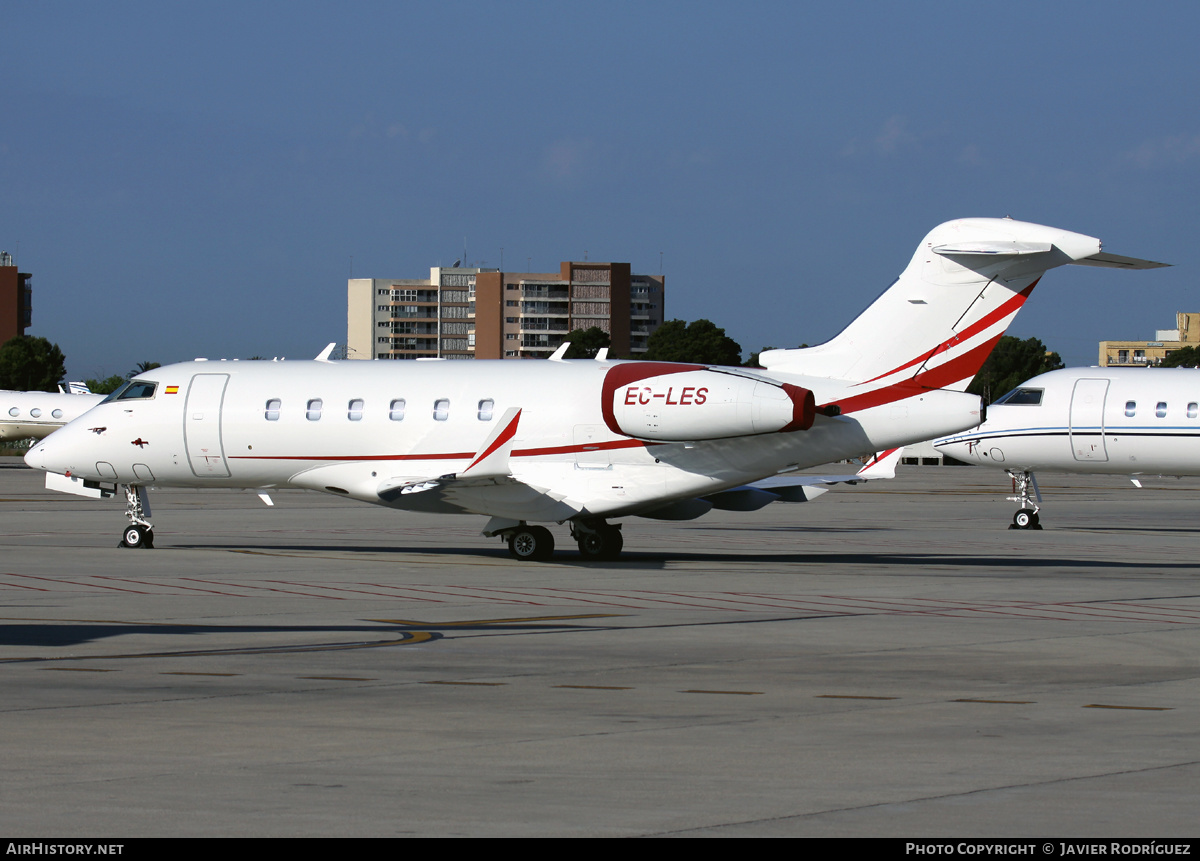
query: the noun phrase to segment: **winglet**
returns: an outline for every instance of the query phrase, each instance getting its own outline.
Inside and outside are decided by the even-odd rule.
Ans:
[[[896,466],[903,452],[903,447],[880,452],[868,459],[862,468],[857,472],[855,477],[863,480],[882,479],[894,479]]]
[[[484,442],[476,455],[469,465],[458,476],[475,478],[493,476],[501,477],[510,475],[509,459],[514,442],[521,412],[520,408],[512,407],[505,412],[493,431]]]
[[[337,344],[331,342],[316,356],[315,361],[327,363],[331,361],[330,357]]]

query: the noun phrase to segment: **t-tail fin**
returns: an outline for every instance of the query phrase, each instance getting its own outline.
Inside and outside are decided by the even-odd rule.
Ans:
[[[1167,265],[1104,253],[1098,239],[1050,227],[1003,218],[972,218],[946,222],[927,234],[906,269],[889,289],[832,341],[812,348],[766,351],[759,355],[760,364],[771,370],[853,381],[866,392],[897,385],[964,391],[1045,272],[1070,262],[1119,268],[1152,268]]]

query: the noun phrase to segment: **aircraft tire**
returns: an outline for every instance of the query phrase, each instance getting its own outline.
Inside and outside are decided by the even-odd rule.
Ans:
[[[1013,526],[1018,529],[1035,529],[1039,528],[1039,520],[1038,513],[1031,509],[1022,508],[1014,514],[1013,521]]]
[[[614,526],[604,525],[595,532],[587,533],[581,533],[577,541],[580,553],[588,560],[603,561],[611,561],[618,558],[623,548],[623,538],[620,530]]]
[[[119,546],[132,549],[152,549],[153,545],[153,535],[152,530],[140,525],[131,525],[125,529]]]
[[[554,541],[552,533],[543,526],[520,527],[511,533],[508,540],[510,555],[519,560],[526,561],[546,561],[552,556],[554,549]]]

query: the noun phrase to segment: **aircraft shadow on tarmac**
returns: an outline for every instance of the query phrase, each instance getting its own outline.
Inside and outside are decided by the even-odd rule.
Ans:
[[[425,622],[331,625],[210,625],[73,622],[47,622],[0,624],[0,646],[62,648],[124,636],[185,637],[216,634],[226,636],[232,634],[281,634],[386,635],[389,640],[358,639],[351,641],[316,643],[308,641],[291,645],[280,643],[255,650],[331,649],[388,644],[397,637],[417,633],[425,634],[424,641],[442,638],[441,630],[460,632],[507,631],[523,633],[593,628],[586,623],[532,621]],[[200,650],[196,653],[217,653],[245,651],[234,647]],[[0,663],[39,659],[0,657]],[[71,656],[82,660],[87,656]]]
[[[1200,562],[1122,561],[1109,558],[1082,560],[1073,555],[1060,556],[1020,557],[1009,555],[968,555],[957,553],[864,551],[851,553],[809,552],[800,551],[788,553],[754,552],[731,548],[725,551],[715,552],[672,550],[649,552],[626,549],[617,561],[602,562],[587,560],[573,550],[558,551],[549,563],[592,570],[608,568],[620,570],[636,569],[659,570],[672,563],[700,563],[816,564],[824,566],[952,566],[968,568],[1020,569],[1087,568],[1094,570],[1200,570]],[[531,570],[542,570],[548,563],[541,562],[531,566],[513,559],[504,549],[434,547],[321,545],[305,544],[245,545],[173,545],[179,549],[220,550],[268,555],[275,553],[336,553],[350,560],[357,554],[463,556],[511,561],[514,567],[527,567]]]

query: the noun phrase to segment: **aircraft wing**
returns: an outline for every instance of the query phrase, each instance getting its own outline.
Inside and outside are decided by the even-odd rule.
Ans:
[[[870,458],[857,473],[850,475],[817,475],[813,474],[779,475],[704,497],[715,509],[752,511],[776,501],[791,502],[802,502],[811,501],[838,483],[852,484],[879,479],[890,479],[895,477],[895,468],[903,452],[902,447],[878,453]]]
[[[434,492],[440,498],[445,496],[445,491],[452,486],[457,489],[497,486],[503,484],[520,484],[511,477],[509,461],[521,414],[521,408],[510,408],[503,415],[492,432],[485,440],[468,466],[462,472],[419,478],[405,477],[389,479],[379,486],[378,492],[381,499],[396,507],[409,507],[402,504],[405,497]]]
[[[390,507],[408,510],[441,513],[481,512],[502,501],[506,508],[528,512],[525,519],[553,520],[562,519],[578,513],[576,509],[567,505],[544,489],[531,486],[512,477],[509,461],[522,412],[520,408],[510,408],[503,415],[493,431],[484,441],[470,463],[461,472],[425,477],[398,477],[384,481],[377,490],[380,500]]]

